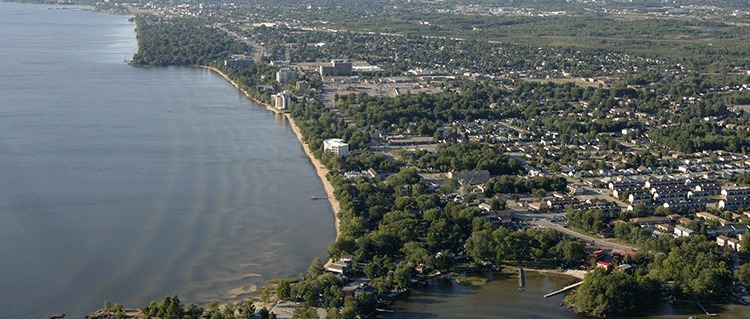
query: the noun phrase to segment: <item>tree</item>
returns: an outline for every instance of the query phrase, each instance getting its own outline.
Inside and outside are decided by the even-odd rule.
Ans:
[[[544,189],[538,188],[536,188],[532,190],[532,194],[537,197],[540,198],[546,196],[546,192]]]
[[[325,271],[323,267],[323,265],[320,259],[316,257],[312,261],[307,273],[312,276],[316,277],[324,273]]]
[[[404,244],[401,250],[407,262],[411,263],[415,265],[425,264],[429,261],[429,256],[428,252],[421,243],[412,241]]]
[[[416,274],[415,270],[414,265],[407,263],[402,262],[398,264],[393,272],[393,280],[397,287],[403,288],[407,288],[411,285],[411,281]]]
[[[107,314],[110,312],[111,304],[109,300],[105,300],[103,305],[103,309],[102,309],[106,315]]]
[[[474,231],[466,242],[466,250],[469,257],[471,257],[474,262],[481,265],[485,260],[491,260],[494,254],[495,243],[494,243],[491,230],[485,229],[486,230]]]
[[[278,299],[281,300],[290,300],[292,296],[291,291],[292,291],[291,286],[291,284],[286,280],[282,280],[277,284],[276,289],[276,294]]]
[[[750,235],[744,235],[740,241],[740,248],[739,252],[746,256],[750,255]]]
[[[742,282],[746,285],[750,285],[750,263],[746,263],[741,266],[740,269],[735,272],[735,277],[738,281]]]
[[[375,256],[370,263],[365,266],[364,271],[368,278],[373,279],[383,276],[391,269],[392,265],[390,257],[386,256]]]
[[[295,309],[293,313],[292,318],[297,319],[319,319],[318,313],[317,313],[316,309],[306,304],[299,304]]]
[[[502,201],[495,197],[493,197],[489,202],[490,208],[491,210],[496,211],[503,210],[507,208],[506,203],[505,201]]]
[[[432,222],[429,227],[427,233],[427,246],[433,251],[445,249],[453,250],[459,245],[458,238],[460,230],[455,228],[446,218],[441,218]]]
[[[674,280],[674,286],[678,293],[705,300],[712,300],[725,298],[731,294],[732,273],[729,269],[730,260],[728,254],[721,254],[716,251],[716,244],[702,236],[693,236],[679,240],[673,244],[667,255],[658,255],[654,261],[649,266],[649,277],[662,281]]]
[[[330,307],[326,309],[326,319],[343,319],[343,316],[340,309],[335,307]]]
[[[360,310],[359,301],[356,297],[347,297],[344,301],[344,305],[340,311],[340,315],[342,319],[353,319],[357,318]]]
[[[654,211],[654,215],[659,216],[666,216],[670,214],[671,213],[669,208],[662,206],[657,206]]]
[[[455,179],[450,178],[446,178],[443,182],[443,185],[440,187],[439,192],[443,194],[449,194],[455,192],[460,186],[459,182]]]
[[[185,318],[188,319],[199,319],[203,315],[204,309],[194,304],[189,304],[185,313]]]
[[[659,287],[652,279],[642,278],[637,278],[624,272],[619,271],[609,274],[602,268],[598,267],[586,274],[582,285],[576,289],[573,299],[576,309],[598,316],[607,316],[621,314],[634,314],[634,312],[647,310],[658,299]]]
[[[147,306],[142,309],[142,312],[147,315],[152,317],[156,317],[164,319],[177,319],[184,318],[185,309],[183,305],[177,296],[170,297],[168,296],[161,302],[153,301]]]
[[[648,215],[648,209],[644,203],[638,203],[634,208],[633,213],[635,217],[643,217]]]
[[[564,239],[557,244],[553,249],[553,253],[559,258],[565,266],[570,267],[576,266],[582,262],[585,255],[585,247],[581,241],[577,240]]]
[[[124,311],[123,307],[118,303],[116,303],[112,306],[111,311],[116,314]]]

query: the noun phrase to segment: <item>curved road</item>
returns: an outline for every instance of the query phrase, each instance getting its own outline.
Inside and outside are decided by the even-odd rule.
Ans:
[[[538,225],[543,227],[556,229],[558,231],[567,235],[581,239],[586,242],[593,242],[595,246],[607,249],[619,249],[627,251],[638,251],[635,247],[620,244],[608,241],[604,239],[590,236],[579,233],[563,227],[557,224],[550,222],[546,220],[538,220],[534,222]]]

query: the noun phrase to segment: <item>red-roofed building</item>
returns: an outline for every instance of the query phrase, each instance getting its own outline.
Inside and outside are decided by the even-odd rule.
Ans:
[[[629,258],[633,258],[636,256],[636,252],[632,251],[627,251],[619,249],[613,249],[611,253],[614,256],[625,257]]]
[[[601,261],[597,261],[596,265],[598,266],[596,267],[601,267],[605,269],[605,270],[609,272],[612,268],[613,264],[610,262]]]

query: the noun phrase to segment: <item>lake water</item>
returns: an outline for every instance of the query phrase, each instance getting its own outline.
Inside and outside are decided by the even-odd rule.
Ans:
[[[394,313],[381,316],[385,319],[462,319],[466,318],[479,319],[493,319],[497,318],[518,319],[522,318],[535,319],[593,319],[588,316],[577,314],[563,304],[564,296],[561,294],[544,299],[543,295],[580,280],[572,277],[526,271],[526,288],[518,289],[518,277],[497,278],[482,286],[478,287],[459,285],[453,279],[437,278],[429,281],[427,285],[412,292],[410,296],[392,306]],[[700,318],[708,318],[695,303],[683,304],[660,303],[647,315],[638,318],[661,319],[683,319],[693,316]],[[731,304],[729,305],[706,305],[711,312],[718,313],[720,318],[728,318],[745,319],[750,318],[750,307]],[[616,317],[620,319],[636,319],[629,317]]]
[[[335,237],[331,208],[327,201],[311,201],[310,196],[325,196],[321,183],[286,121],[249,101],[219,75],[200,68],[135,68],[123,62],[137,50],[133,23],[126,17],[78,10],[50,10],[51,5],[0,3],[0,233],[0,318],[43,318],[50,312],[63,312],[76,319],[101,306],[104,300],[137,307],[175,293],[187,304],[241,299],[266,279],[294,276],[305,271],[314,257],[325,257],[325,248]]]

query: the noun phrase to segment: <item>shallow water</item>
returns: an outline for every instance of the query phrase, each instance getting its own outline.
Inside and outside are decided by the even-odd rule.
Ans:
[[[242,298],[266,279],[293,276],[305,271],[314,257],[325,257],[325,247],[336,237],[329,202],[309,200],[311,195],[324,196],[323,186],[286,122],[249,101],[221,77],[207,70],[188,68],[134,68],[123,62],[136,51],[134,27],[127,17],[75,10],[48,10],[49,6],[0,2],[0,137],[0,303],[0,318],[41,318],[52,312],[63,312],[76,319],[101,306],[104,300],[137,307],[176,293],[186,304]]]
[[[577,314],[563,304],[563,293],[546,299],[544,295],[580,280],[572,277],[526,271],[526,287],[519,290],[517,276],[495,279],[483,286],[477,287],[461,285],[448,278],[439,278],[429,281],[427,285],[414,291],[405,299],[396,303],[393,309],[395,313],[382,315],[383,319],[473,318],[479,319],[486,318],[527,318],[531,319],[544,318],[554,319],[589,318],[588,316]],[[683,319],[693,316],[700,318],[709,318],[694,304],[675,304],[661,303],[648,315],[637,318],[666,319]],[[719,314],[719,318],[750,318],[750,307],[735,305],[716,305],[708,307],[709,311]],[[616,317],[622,319],[629,317]]]

